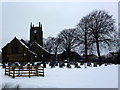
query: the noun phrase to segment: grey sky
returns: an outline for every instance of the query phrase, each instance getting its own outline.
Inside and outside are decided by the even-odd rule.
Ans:
[[[1,34],[2,30],[2,3],[0,3],[0,49],[2,45],[2,32]]]
[[[46,3],[38,2],[33,3],[29,2],[16,2],[18,3],[12,2],[3,2],[2,5],[2,43],[2,47],[15,37],[15,36],[19,38],[20,39],[22,38],[28,40],[29,38],[30,21],[31,22],[33,22],[37,27],[39,20],[43,25],[44,38],[48,37],[49,36],[57,36],[58,33],[62,30],[66,28],[70,28],[75,27],[81,18],[93,10],[97,9],[98,10],[105,10],[110,13],[109,14],[113,15],[113,18],[117,20],[118,18],[118,3],[116,2],[78,2],[74,3],[66,2],[61,3],[53,2]]]

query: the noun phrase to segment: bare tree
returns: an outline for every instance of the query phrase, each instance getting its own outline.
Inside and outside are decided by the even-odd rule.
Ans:
[[[78,30],[77,36],[79,39],[79,45],[83,47],[81,47],[82,49],[83,54],[84,52],[85,58],[86,63],[88,60],[88,51],[91,52],[92,52],[93,48],[92,41],[93,43],[92,37],[90,33],[89,22],[89,16],[85,16],[87,17],[83,17],[77,25],[77,32]]]
[[[64,51],[66,51],[67,58],[69,58],[69,54],[73,48],[75,48],[78,44],[78,39],[76,35],[77,33],[75,28],[71,28],[73,29],[66,29],[60,32],[60,34],[58,36],[61,41],[61,46],[62,46]]]
[[[88,36],[87,37],[88,33],[88,25],[87,27],[88,23],[87,17],[83,17],[85,18],[82,18],[77,26],[77,30],[80,30],[78,31],[79,33],[77,35],[79,38],[81,44],[85,44],[84,45],[85,50],[84,48],[85,51],[85,60],[88,61],[88,56],[87,58],[88,50],[87,40]]]
[[[49,38],[45,39],[44,44],[44,48],[50,52],[54,54],[55,54],[55,60],[57,60],[57,55],[60,51],[61,52],[60,42],[61,42],[59,38],[57,37],[58,38],[52,37],[47,37]]]
[[[52,51],[52,42],[50,42],[52,37],[48,37],[48,38],[43,40],[43,47],[51,53]]]
[[[96,46],[99,59],[101,59],[100,50],[100,44],[103,44],[105,46],[104,44],[108,45],[109,47],[114,37],[115,33],[114,33],[116,28],[115,27],[115,21],[116,20],[112,19],[112,15],[109,15],[108,12],[102,10],[98,11],[96,10],[92,12],[91,13],[84,17],[85,18],[87,19],[87,26],[86,26],[89,31],[89,36],[87,37],[91,38],[91,41],[88,41],[92,43],[90,44],[96,43]]]

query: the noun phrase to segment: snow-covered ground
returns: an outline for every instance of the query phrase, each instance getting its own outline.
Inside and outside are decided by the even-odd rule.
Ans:
[[[81,68],[76,68],[72,67],[71,69],[65,68],[67,67],[62,68],[56,67],[51,69],[48,65],[46,69],[45,67],[45,77],[37,77],[35,76],[30,78],[28,77],[17,77],[14,79],[10,77],[4,75],[4,68],[3,70],[0,66],[0,77],[1,75],[2,79],[0,82],[2,81],[2,85],[1,87],[5,85],[6,85],[11,88],[16,87],[18,84],[20,88],[118,88],[118,65],[111,65],[105,66],[103,65],[99,67],[90,67],[84,68],[82,65]]]

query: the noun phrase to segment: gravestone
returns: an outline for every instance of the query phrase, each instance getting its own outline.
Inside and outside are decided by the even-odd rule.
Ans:
[[[59,63],[59,67],[62,68],[63,68],[63,67],[62,63]]]
[[[80,65],[83,65],[85,63],[81,62]]]
[[[14,63],[11,65],[13,70],[16,68],[16,63]]]
[[[97,67],[97,62],[94,62],[93,65],[95,67]]]
[[[62,66],[65,66],[65,63],[63,61]]]
[[[43,68],[46,68],[46,63],[44,61],[43,66]]]
[[[30,61],[30,63],[33,67],[34,66],[34,62],[32,61]]]
[[[27,64],[27,69],[30,69],[30,64]]]
[[[87,62],[87,66],[91,67],[91,65],[92,67],[91,62]]]
[[[33,61],[32,64],[33,67],[35,65]]]
[[[37,66],[41,66],[41,63],[37,63]]]
[[[107,66],[107,63],[105,63],[105,66]]]
[[[79,63],[75,63],[75,68],[82,68],[77,64]]]
[[[88,68],[87,67],[86,63],[82,64],[84,65],[84,68]]]
[[[101,62],[98,63],[100,67],[102,64]]]
[[[55,66],[55,64],[52,60],[50,63],[51,68],[54,68]]]
[[[55,66],[58,66],[58,62],[55,62]]]
[[[27,66],[30,66],[30,64],[27,64]]]
[[[25,66],[26,64],[26,62],[21,62],[20,64],[21,66]]]
[[[14,63],[14,64],[17,68],[19,65],[18,63]]]
[[[78,63],[77,63],[74,64],[76,69],[78,67]]]
[[[68,62],[67,64],[67,68],[71,68],[71,66]]]

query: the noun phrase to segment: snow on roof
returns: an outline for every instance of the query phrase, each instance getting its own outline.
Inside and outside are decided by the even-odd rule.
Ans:
[[[27,48],[29,52],[35,55],[37,55],[37,54],[30,50],[29,51],[29,47],[26,45],[20,40],[19,41],[20,43]]]
[[[14,38],[13,38],[6,44],[5,44],[3,48],[7,46],[12,40],[16,38],[17,39],[15,36]]]
[[[3,48],[7,46],[9,43],[15,39],[17,39],[24,47],[29,49],[29,47],[25,45],[22,41],[15,37],[10,41],[10,42],[6,44]]]
[[[54,54],[56,53],[50,52],[50,54]]]
[[[23,40],[28,44],[29,42],[29,40]]]
[[[45,49],[40,45],[36,42],[33,42],[36,44],[45,51],[49,53],[51,53]]]
[[[29,49],[29,47],[25,45],[22,41],[18,39],[19,42],[25,47]]]
[[[30,50],[28,50],[29,52],[37,56],[37,54]]]
[[[24,47],[28,49],[29,52],[35,55],[37,55],[37,54],[30,50],[28,46],[24,44],[21,40],[18,39],[18,40]]]

